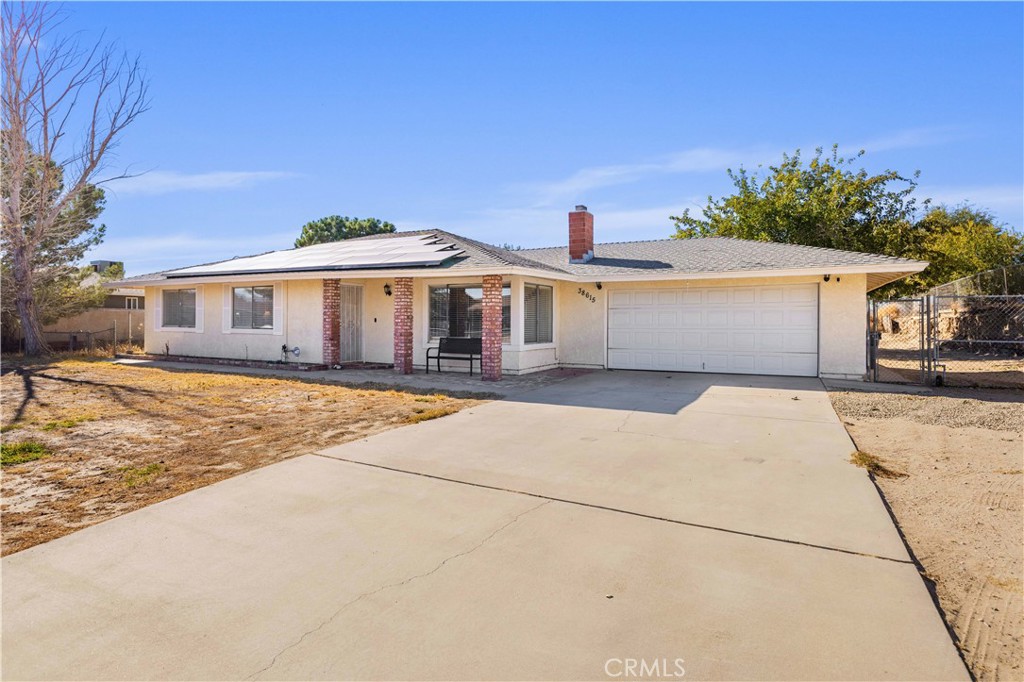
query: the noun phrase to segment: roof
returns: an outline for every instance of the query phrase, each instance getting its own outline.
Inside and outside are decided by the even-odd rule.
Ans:
[[[119,285],[206,276],[326,272],[344,270],[356,277],[369,271],[400,271],[416,275],[429,272],[465,272],[527,270],[559,279],[579,280],[610,279],[628,280],[697,278],[703,275],[728,276],[788,274],[836,271],[869,273],[869,290],[923,269],[928,263],[902,258],[842,250],[720,237],[672,239],[595,244],[595,257],[587,263],[569,263],[568,246],[517,250],[510,250],[440,230],[419,230],[366,236],[337,242],[281,251],[124,279]],[[405,252],[410,248],[431,255],[427,260],[416,261],[408,259],[392,262],[344,260],[345,254],[362,253],[383,254]],[[402,241],[402,249],[376,248],[366,250],[368,243]]]

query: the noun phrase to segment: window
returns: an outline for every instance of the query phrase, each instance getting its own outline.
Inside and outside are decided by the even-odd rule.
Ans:
[[[274,317],[274,286],[254,286],[252,287],[233,287],[232,292],[232,328],[239,329],[272,329]]]
[[[124,302],[126,309],[137,310],[139,307],[139,301],[138,297],[125,297]]]
[[[430,339],[436,339],[446,337],[467,337],[478,338],[482,336],[483,316],[483,290],[481,286],[473,285],[451,285],[442,287],[430,287],[429,303],[430,327]],[[505,284],[502,289],[502,328],[503,342],[510,342],[511,300],[511,287]]]
[[[528,344],[533,343],[550,343],[553,339],[553,287],[540,285],[526,284],[524,288],[524,342]]]
[[[196,289],[163,290],[162,294],[162,326],[171,327],[194,328],[196,324]]]

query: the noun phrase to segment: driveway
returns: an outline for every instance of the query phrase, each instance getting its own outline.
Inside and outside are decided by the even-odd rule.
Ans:
[[[598,371],[456,414],[265,467],[3,559],[3,673],[7,679],[353,679],[595,679],[672,678],[685,669],[685,679],[967,679],[966,670],[867,473],[847,463],[853,447],[817,380]]]

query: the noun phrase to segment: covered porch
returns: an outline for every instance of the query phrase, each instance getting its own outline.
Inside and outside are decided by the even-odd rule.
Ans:
[[[479,339],[480,355],[474,363],[473,381],[498,381],[508,376],[556,368],[556,282],[503,274],[456,275],[439,277],[341,278],[322,280],[323,363],[333,368],[367,363],[392,365],[396,374],[409,375],[426,367],[428,349],[437,347],[441,338],[449,337]],[[442,361],[441,368],[446,373],[469,373],[468,362]],[[431,372],[436,371],[436,360],[431,362]]]

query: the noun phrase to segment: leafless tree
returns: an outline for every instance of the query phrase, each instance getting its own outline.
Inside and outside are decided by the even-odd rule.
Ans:
[[[57,35],[63,19],[62,9],[43,3],[2,2],[2,158],[3,162],[2,245],[11,269],[16,311],[22,328],[26,355],[38,355],[50,351],[43,338],[34,293],[36,279],[46,275],[39,270],[54,264],[38,263],[41,251],[61,252],[60,246],[75,243],[82,234],[82,221],[67,218],[84,193],[95,192],[97,185],[125,174],[101,178],[122,133],[148,107],[147,82],[139,61],[101,40],[84,47],[76,38]]]

